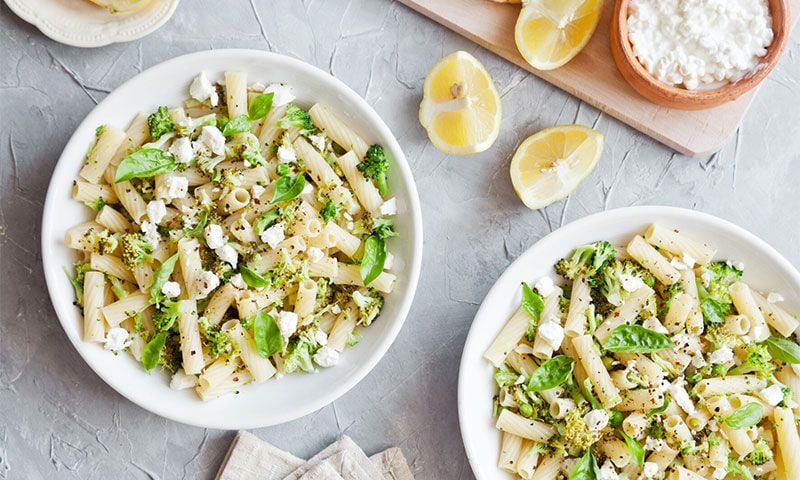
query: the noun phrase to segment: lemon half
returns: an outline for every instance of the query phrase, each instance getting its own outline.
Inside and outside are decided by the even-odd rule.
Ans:
[[[112,13],[119,13],[134,12],[142,9],[148,6],[153,0],[89,0],[91,2],[108,10]]]
[[[541,70],[551,70],[564,65],[577,55],[591,39],[603,12],[603,0],[528,0],[522,8],[515,27],[515,41],[518,49],[526,61],[534,67]]]
[[[423,97],[419,112],[420,123],[425,128],[432,143],[440,150],[446,153],[462,155],[482,152],[492,145],[498,136],[501,119],[501,103],[499,95],[492,79],[488,72],[476,58],[464,51],[457,51],[441,59],[435,64],[427,75],[424,82]]]
[[[566,197],[573,192],[594,168],[602,153],[604,138],[602,134],[590,128],[579,125],[562,125],[548,128],[528,137],[518,148],[511,162],[510,173],[513,186],[519,197],[528,208],[535,209],[542,208]]]

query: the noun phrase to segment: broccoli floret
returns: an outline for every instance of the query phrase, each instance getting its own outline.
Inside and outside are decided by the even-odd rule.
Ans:
[[[776,366],[772,363],[772,358],[766,346],[762,344],[752,343],[745,346],[747,355],[743,363],[729,370],[731,374],[740,374],[755,373],[762,378],[768,378],[772,376]]]
[[[667,286],[663,289],[663,293],[660,297],[664,299],[659,310],[659,317],[663,317],[668,312],[670,307],[673,300],[677,294],[684,292],[684,287],[680,282],[676,282],[671,285]]]
[[[83,296],[83,285],[86,272],[91,270],[91,267],[89,263],[79,262],[74,264],[75,276],[71,275],[68,269],[64,266],[64,271],[74,290],[75,296],[75,306],[82,306]]]
[[[352,298],[359,310],[359,317],[358,324],[365,326],[369,326],[378,315],[383,306],[384,302],[383,297],[378,294],[373,289],[369,289],[370,296],[363,295],[360,291],[357,290],[352,293]]]
[[[233,353],[233,348],[231,338],[229,334],[221,331],[219,325],[211,325],[205,317],[202,317],[199,322],[200,328],[204,336],[204,343],[211,358],[216,358],[222,355]]]
[[[106,204],[105,200],[102,197],[98,196],[95,200],[87,202],[84,202],[84,204],[95,211],[100,211]]]
[[[718,262],[711,262],[702,268],[700,274],[701,279],[705,285],[709,285],[713,283],[717,283],[726,287],[731,285],[741,279],[743,272],[735,266],[727,262],[716,261]]]
[[[182,357],[180,339],[180,335],[177,333],[168,334],[164,347],[161,352],[159,363],[161,366],[171,373],[177,372],[182,367]]]
[[[734,266],[724,262],[713,262],[702,268],[700,276],[702,282],[698,286],[698,294],[700,302],[700,306],[706,325],[723,324],[725,316],[731,312],[732,302],[727,288],[741,278],[742,272]]]
[[[609,302],[603,294],[597,288],[593,288],[589,291],[592,298],[592,305],[595,309],[595,313],[605,318],[615,309],[615,305]]]
[[[168,108],[165,106],[160,106],[155,112],[148,116],[147,122],[148,122],[150,134],[152,138],[160,138],[161,136],[173,131],[174,124],[170,116]]]
[[[520,375],[508,369],[508,368],[505,364],[501,367],[495,369],[494,378],[498,388],[504,388],[515,384]]]
[[[215,156],[205,147],[200,147],[195,150],[196,156],[196,166],[206,175],[212,178],[212,181],[219,182],[221,178],[221,173],[216,170],[217,165],[225,160],[225,155]]]
[[[287,354],[284,360],[283,371],[287,374],[300,370],[307,372],[312,372],[314,368],[312,361],[312,351],[315,345],[304,337],[300,337],[291,340],[287,349]]]
[[[192,137],[198,131],[202,129],[202,127],[216,125],[216,114],[213,113],[195,118],[188,118],[180,121],[173,126],[178,135],[183,136]]]
[[[616,251],[612,245],[606,241],[599,241],[595,243],[576,248],[570,257],[566,257],[558,261],[555,266],[555,269],[558,274],[570,280],[574,280],[577,276],[581,274],[588,278],[592,277],[598,272],[605,268],[608,263],[616,257]]]
[[[578,409],[571,409],[564,418],[565,422],[562,435],[564,442],[572,449],[583,451],[589,448],[602,437],[603,431],[592,431],[583,419],[582,415]]]
[[[123,234],[121,238],[122,256],[123,263],[129,268],[132,269],[136,266],[142,263],[151,261],[151,257],[154,247],[151,243],[147,242],[142,234],[136,233]]]
[[[621,305],[630,293],[622,287],[622,279],[626,277],[635,277],[640,279],[646,284],[652,286],[654,283],[654,279],[650,273],[631,260],[626,259],[624,260],[614,260],[607,264],[605,268],[589,281],[593,287],[599,288],[601,292],[612,305],[617,306]]]
[[[773,459],[773,453],[765,439],[760,438],[756,443],[752,452],[747,457],[750,462],[754,465],[761,465]]]
[[[320,214],[326,224],[332,220],[336,219],[339,213],[338,209],[332,200],[328,199],[324,206],[320,209]]]
[[[168,331],[172,329],[179,314],[177,302],[165,301],[160,306],[153,314],[152,319],[154,327],[157,332]]]
[[[658,439],[665,439],[665,431],[663,423],[659,419],[654,419],[648,426],[645,430],[647,435],[653,438]]]
[[[287,129],[294,127],[299,128],[302,135],[307,135],[311,134],[316,130],[308,112],[293,104],[289,104],[284,115],[277,123],[280,128]]]
[[[243,161],[248,165],[254,167],[260,165],[265,165],[266,161],[261,152],[260,142],[256,136],[251,133],[247,132],[242,135],[242,139],[234,145],[232,153]]]
[[[381,195],[384,196],[388,193],[388,186],[386,176],[389,166],[389,162],[384,149],[381,145],[376,144],[369,147],[363,160],[357,166],[358,170],[362,172],[365,178],[375,180],[376,184]]]
[[[393,224],[391,220],[379,218],[372,221],[372,234],[382,239],[384,239],[397,236],[398,235],[393,229]]]

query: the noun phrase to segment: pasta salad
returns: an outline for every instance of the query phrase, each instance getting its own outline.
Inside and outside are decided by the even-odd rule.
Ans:
[[[392,218],[398,210],[395,198],[388,198],[387,172],[390,161],[382,145],[369,145],[326,105],[319,102],[306,111],[296,104],[291,85],[249,83],[244,73],[229,71],[215,84],[201,72],[189,85],[189,98],[180,106],[137,115],[125,132],[112,125],[101,125],[73,187],[73,198],[96,212],[93,219],[67,230],[64,243],[82,254],[69,277],[83,315],[84,341],[100,343],[113,352],[128,351],[149,371],[161,366],[172,374],[172,389],[194,388],[202,400],[210,400],[239,390],[241,386],[296,372],[311,372],[336,365],[343,349],[358,342],[360,329],[374,322],[395,282],[388,242],[395,234]]]
[[[780,294],[758,292],[742,281],[743,265],[714,259],[716,249],[676,231],[655,223],[619,250],[604,240],[580,247],[554,265],[559,281],[547,276],[537,280],[532,288],[523,282],[521,304],[483,356],[494,366],[496,426],[502,433],[498,467],[526,480],[747,479],[800,479],[800,443],[797,418],[800,413],[800,348],[793,337],[800,322],[780,305]]]

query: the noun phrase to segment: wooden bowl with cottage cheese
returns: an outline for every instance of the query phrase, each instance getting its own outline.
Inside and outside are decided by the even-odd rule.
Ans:
[[[754,88],[767,77],[777,63],[786,45],[789,29],[789,8],[786,0],[761,0],[763,4],[749,0],[731,0],[723,5],[710,0],[694,0],[691,11],[681,10],[680,6],[658,0],[616,0],[611,27],[611,50],[619,70],[631,87],[648,100],[669,108],[692,110],[711,108],[736,99]]]

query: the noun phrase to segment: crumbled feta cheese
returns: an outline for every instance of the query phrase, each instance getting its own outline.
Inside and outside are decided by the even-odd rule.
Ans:
[[[260,185],[256,184],[254,184],[251,189],[252,194],[252,198],[257,199],[255,198],[260,198],[264,193],[266,189]]]
[[[312,194],[314,190],[314,185],[309,182],[307,182],[304,187],[301,193],[304,195],[308,195]]]
[[[174,390],[181,390],[191,388],[197,385],[198,379],[195,375],[187,375],[182,367],[172,376],[170,383],[170,388]]]
[[[692,357],[691,365],[696,368],[701,368],[707,365],[707,363],[703,357],[702,353],[698,351]]]
[[[609,421],[609,415],[607,411],[603,409],[594,409],[589,412],[585,415],[583,420],[589,428],[590,431],[597,431],[601,430],[607,426]]]
[[[394,256],[391,252],[387,252],[386,258],[384,264],[384,268],[385,270],[389,270],[393,267],[394,263]]]
[[[273,93],[273,99],[272,103],[273,107],[277,107],[285,105],[296,99],[291,86],[282,84],[273,84],[268,85],[264,90],[264,93]]]
[[[771,406],[777,406],[783,399],[782,386],[778,384],[774,384],[758,392],[758,396]]]
[[[229,245],[226,244],[214,250],[216,255],[223,261],[229,264],[233,267],[236,268],[238,261],[238,252]]]
[[[642,326],[646,328],[660,333],[666,334],[669,332],[658,319],[654,316],[650,316],[642,322]]]
[[[665,444],[663,440],[654,438],[648,436],[646,438],[644,447],[646,451],[658,452],[662,450]]]
[[[613,464],[610,459],[606,459],[601,468],[600,468],[598,480],[618,480],[619,477]]]
[[[715,480],[722,480],[727,476],[728,472],[726,468],[715,468],[712,473],[712,479]]]
[[[676,257],[670,260],[670,265],[677,270],[687,270],[689,267],[682,261]]]
[[[287,340],[294,334],[297,329],[298,323],[298,316],[296,313],[287,311],[281,311],[278,315],[278,319],[277,321],[280,332],[284,339]]]
[[[546,276],[542,277],[535,283],[534,288],[541,296],[546,297],[550,295],[554,291],[555,287],[552,277]]]
[[[188,191],[188,178],[183,176],[175,175],[170,174],[165,178],[165,186],[167,190],[166,194],[168,200],[179,199],[186,198]]]
[[[644,283],[642,279],[636,276],[627,274],[622,274],[618,277],[624,290],[628,292],[633,292],[644,286]]]
[[[338,315],[342,311],[340,306],[338,304],[334,304],[331,308],[331,312]]]
[[[274,225],[263,231],[260,237],[262,242],[266,243],[273,249],[277,248],[277,247],[285,238],[284,225],[282,222]]]
[[[157,225],[160,224],[166,215],[166,206],[163,200],[151,200],[146,207],[146,212],[150,222]]]
[[[209,149],[213,153],[217,155],[225,155],[225,138],[221,131],[217,127],[212,125],[203,127],[200,135],[200,139]]]
[[[210,101],[211,106],[215,106],[219,103],[219,98],[216,90],[206,76],[204,72],[201,72],[192,82],[189,89],[190,96],[196,100],[202,102],[206,100]]]
[[[767,302],[771,304],[782,302],[785,300],[784,296],[779,293],[775,292],[769,292],[768,296],[767,297]]]
[[[682,260],[685,265],[689,268],[694,268],[694,267],[697,262],[697,260],[689,254],[685,252],[683,254]]]
[[[327,346],[323,346],[312,356],[314,362],[323,367],[331,367],[337,364],[339,360],[339,353],[335,350]]]
[[[395,196],[386,200],[380,207],[380,211],[381,215],[392,216],[397,214],[397,202]]]
[[[208,248],[214,250],[223,246],[225,243],[222,227],[216,224],[210,224],[205,227],[204,232],[204,237],[206,241]]]
[[[727,347],[723,347],[716,350],[710,354],[708,358],[708,362],[712,364],[724,364],[729,362],[733,360],[734,355],[731,349]]]
[[[370,298],[364,295],[360,291],[356,290],[352,294],[352,298],[354,302],[360,308],[366,307],[370,300]]]
[[[194,156],[194,152],[191,144],[191,140],[187,137],[179,137],[174,140],[169,149],[169,151],[178,162],[184,164],[190,163]]]
[[[125,349],[131,344],[132,340],[129,336],[128,331],[123,328],[117,327],[113,327],[107,333],[104,346],[105,349],[113,352],[118,352]]]
[[[218,287],[220,283],[219,277],[210,271],[203,271],[197,278],[197,282],[198,298],[202,299],[208,296],[208,294]]]
[[[266,85],[260,82],[254,82],[248,87],[248,91],[249,90],[257,92],[263,92],[266,87]]]
[[[327,345],[328,341],[328,335],[322,330],[317,330],[315,333],[315,340],[319,345],[323,346]]]
[[[160,241],[160,235],[156,224],[147,221],[143,221],[141,225],[141,230],[144,235],[144,239],[149,243],[155,248],[157,247]]]
[[[297,158],[294,149],[290,146],[280,145],[277,150],[277,157],[280,163],[289,163],[296,162]]]
[[[553,350],[559,349],[564,337],[564,329],[557,322],[550,319],[546,319],[540,323],[536,335],[546,341]]]
[[[309,261],[313,263],[321,261],[325,255],[321,249],[317,247],[310,247],[307,252],[308,257]]]
[[[726,265],[733,267],[741,271],[745,270],[745,265],[744,263],[740,261],[736,261],[726,260]]]
[[[659,467],[657,463],[651,462],[645,462],[643,468],[642,474],[648,479],[653,478],[657,475]]]
[[[162,285],[161,291],[166,297],[173,298],[180,296],[181,292],[181,288],[179,283],[174,281],[167,281]]]
[[[670,385],[669,391],[672,398],[681,409],[689,415],[694,414],[696,410],[693,402],[686,391],[684,379],[683,377],[679,377]]]
[[[325,151],[326,143],[326,137],[324,133],[318,133],[320,134],[308,135],[308,139],[312,144],[316,148],[321,152]]]
[[[749,336],[753,338],[757,342],[761,342],[765,340],[770,337],[769,327],[765,324],[758,324],[753,326],[749,332],[748,331]]]
[[[230,282],[235,288],[239,289],[243,289],[247,288],[247,286],[242,277],[240,273],[236,273],[238,274],[234,275],[230,278]]]

